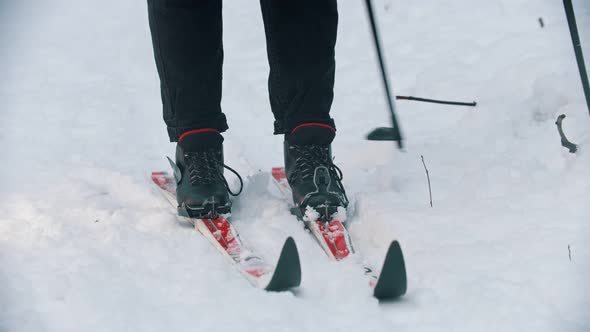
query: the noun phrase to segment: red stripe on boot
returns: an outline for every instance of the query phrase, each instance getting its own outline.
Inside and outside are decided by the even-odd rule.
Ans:
[[[216,129],[212,128],[201,128],[203,129],[198,129],[192,130],[185,132],[178,138],[178,142],[179,142],[185,137],[191,134],[209,132],[214,132],[218,133],[220,132]]]
[[[295,127],[291,132],[292,135],[296,130],[297,130],[304,127],[316,126],[319,127],[327,128],[333,131],[333,132],[337,131],[331,126],[326,124],[318,123],[305,123]]]

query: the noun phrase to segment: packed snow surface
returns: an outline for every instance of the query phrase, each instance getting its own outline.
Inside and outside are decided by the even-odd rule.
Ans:
[[[408,294],[400,301],[380,304],[372,297],[359,267],[352,262],[332,263],[288,211],[288,205],[270,182],[270,168],[282,164],[282,137],[273,136],[266,81],[268,69],[260,7],[255,1],[243,0],[225,1],[224,15],[225,58],[223,105],[231,128],[225,135],[226,162],[246,178],[245,192],[235,201],[234,223],[248,246],[274,262],[286,236],[294,236],[300,250],[303,274],[302,286],[296,293],[268,293],[252,288],[195,230],[177,221],[173,210],[147,178],[151,171],[169,169],[164,156],[173,154],[161,116],[159,85],[151,47],[145,2],[106,0],[0,1],[0,59],[2,78],[0,85],[0,331],[564,331],[590,331],[590,174],[590,125],[561,0],[477,0],[429,1],[374,0],[388,67],[396,94],[479,102],[476,108],[447,106],[401,101],[397,103],[406,145],[405,152],[398,152],[391,142],[367,142],[363,136],[372,128],[389,124],[368,23],[362,1],[341,1],[337,53],[337,76],[333,114],[339,129],[333,150],[351,200],[350,232],[359,253],[378,266],[390,241],[398,238],[405,252],[409,282]],[[590,59],[590,1],[575,0],[582,43]],[[566,135],[580,147],[575,155],[561,147],[554,121],[563,112]],[[429,205],[427,180],[421,156],[429,170],[434,206]]]

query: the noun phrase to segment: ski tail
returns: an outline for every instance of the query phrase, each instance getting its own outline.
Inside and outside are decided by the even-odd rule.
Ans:
[[[301,271],[299,255],[295,242],[292,237],[288,237],[285,242],[278,260],[272,277],[265,290],[275,292],[288,290],[299,286],[301,282]]]
[[[393,241],[389,247],[378,279],[373,292],[374,297],[381,300],[390,299],[394,299],[403,296],[407,290],[407,277],[404,259],[401,247],[398,241]]]

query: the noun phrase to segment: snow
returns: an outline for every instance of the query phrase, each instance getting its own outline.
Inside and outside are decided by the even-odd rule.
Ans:
[[[259,5],[245,0],[226,2],[224,10],[225,61],[223,106],[231,128],[225,136],[226,161],[247,179],[244,192],[234,205],[235,225],[247,245],[274,262],[286,237],[294,236],[301,254],[303,277],[301,289],[294,293],[266,293],[253,288],[191,227],[178,221],[167,203],[148,181],[150,171],[170,168],[164,156],[174,154],[161,118],[158,82],[150,43],[145,2],[135,1],[0,1],[0,56],[3,78],[0,88],[0,175],[0,331],[269,331],[585,331],[590,330],[588,288],[590,278],[589,169],[590,124],[561,1],[541,0],[471,0],[407,2],[399,0],[374,0],[389,71],[396,94],[479,102],[476,109],[398,101],[399,119],[406,138],[406,152],[398,152],[390,142],[368,142],[362,137],[371,129],[389,121],[362,1],[341,1],[337,59],[337,77],[333,113],[339,130],[333,148],[353,209],[348,221],[354,245],[374,266],[379,264],[390,241],[398,238],[405,252],[409,281],[408,293],[402,300],[381,305],[371,296],[361,271],[353,262],[332,263],[287,211],[287,205],[270,182],[270,167],[282,164],[282,139],[272,136],[272,119],[266,90],[267,62]],[[590,55],[590,2],[574,0],[578,24],[587,59]],[[575,155],[560,146],[554,121],[563,112],[565,134],[580,147]],[[434,207],[429,206],[428,190],[421,155],[430,171]],[[539,27],[538,18],[543,17],[545,28]]]
[[[320,214],[314,208],[307,206],[305,212],[305,213],[303,216],[303,220],[307,222],[313,222],[319,219],[320,218]]]

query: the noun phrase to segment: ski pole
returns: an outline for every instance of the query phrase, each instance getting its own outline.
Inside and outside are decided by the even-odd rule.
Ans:
[[[373,36],[374,43],[378,57],[384,88],[391,117],[392,127],[380,127],[375,129],[368,134],[367,139],[372,140],[384,140],[397,141],[399,150],[403,148],[403,142],[401,132],[397,120],[395,112],[395,106],[391,96],[390,88],[386,71],[384,58],[382,54],[381,48],[372,5],[371,0],[367,0],[365,1]]]
[[[575,53],[579,71],[583,87],[588,109],[590,115],[590,87],[589,83],[582,50],[575,17],[574,9],[571,0],[563,0],[565,10],[567,18],[572,41]]]

